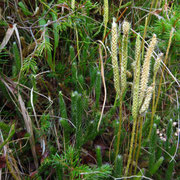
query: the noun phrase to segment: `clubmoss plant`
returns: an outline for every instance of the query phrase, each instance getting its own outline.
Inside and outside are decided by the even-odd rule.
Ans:
[[[137,107],[136,103],[137,101],[137,91],[138,83],[137,85],[138,80],[134,77],[136,81],[134,81],[134,87],[136,87],[137,88],[133,90],[136,92],[133,92],[133,101],[135,100],[136,102],[133,102],[133,106],[134,104],[133,111],[133,127],[131,137],[129,153],[127,164],[125,171],[125,174],[127,177],[128,173],[130,164],[132,161],[132,153],[134,146],[134,142],[135,132],[137,120],[137,111],[135,111],[135,107],[136,108],[139,109],[140,106],[139,115],[146,111],[149,105],[150,99],[151,101],[152,91],[152,87],[149,87],[148,89],[148,85],[150,66],[150,62],[153,51],[156,44],[156,35],[154,34],[149,46],[146,53],[144,63],[142,69],[141,80],[140,84],[139,103],[138,108]],[[138,57],[138,55],[135,55],[135,57]],[[138,52],[137,50],[136,52]],[[138,64],[137,62],[136,64]],[[134,118],[135,116],[135,120]],[[140,56],[139,57],[140,59]]]
[[[20,54],[18,49],[17,44],[16,42],[13,42],[13,51],[14,57],[15,63],[14,61],[13,75],[14,77],[17,76],[20,71],[21,67],[21,63]]]
[[[101,92],[101,74],[98,70],[96,76],[96,83],[94,84],[96,84],[95,88],[96,100],[96,107],[99,108],[99,103]]]
[[[71,0],[71,7],[73,11],[75,8],[75,0]]]
[[[153,175],[154,175],[160,167],[162,164],[164,160],[164,158],[162,155],[157,161],[152,168],[150,172],[152,176]]]
[[[109,15],[109,5],[108,0],[104,0],[104,15],[103,19],[104,23],[104,31],[103,40],[104,40],[106,33],[107,25],[108,21],[109,17],[108,19]]]
[[[139,99],[140,105],[141,105],[145,95],[145,93],[147,89],[149,77],[150,66],[150,62],[153,51],[157,41],[156,36],[155,34],[154,34],[151,41],[146,53],[144,62],[141,75],[140,90],[140,96],[139,94],[140,99],[140,101]]]
[[[80,94],[76,91],[72,93],[72,105],[71,103],[72,111],[72,121],[75,125],[76,129],[76,146],[77,150],[80,150],[80,148],[82,144],[83,141],[82,136],[83,138],[82,133],[82,108],[83,110],[82,105],[82,99],[81,101],[82,95]]]
[[[165,147],[166,151],[169,151],[170,140],[172,136],[173,129],[172,128],[172,123],[173,123],[172,119],[170,119],[167,126],[166,133],[166,138]]]
[[[121,62],[121,78],[119,83],[119,72],[118,63],[115,64],[115,66],[113,66],[114,78],[114,85],[117,93],[120,99],[119,114],[119,127],[117,140],[117,144],[115,152],[115,160],[119,152],[120,140],[121,136],[122,118],[122,103],[124,94],[126,87],[126,80],[127,62],[128,44],[128,35],[130,27],[130,25],[129,23],[125,21],[123,24],[123,33],[121,56],[122,57]],[[115,26],[115,20],[114,18],[112,27]],[[112,35],[113,37],[113,27],[112,29]],[[116,49],[117,47],[117,40],[116,41]],[[117,62],[117,54],[116,57],[116,61],[114,62]],[[114,39],[112,37],[112,41],[112,43]],[[114,71],[114,68],[118,69]],[[121,93],[120,90],[120,85],[121,87]],[[117,37],[115,38],[117,39]],[[113,61],[112,62],[113,64]]]
[[[71,70],[72,74],[72,82],[74,86],[75,90],[79,89],[78,88],[78,85],[77,80],[78,82],[77,77],[78,74],[77,69],[77,63],[75,60],[72,64]]]
[[[147,111],[147,110],[149,106],[152,95],[153,89],[153,87],[151,86],[147,88],[146,96],[143,104],[142,105],[141,109],[140,109],[139,113],[142,114]]]
[[[139,94],[139,89],[140,73],[140,63],[141,49],[141,45],[140,36],[139,33],[136,39],[135,52],[135,58],[134,65],[133,69],[134,69],[133,92],[132,90],[133,94],[133,97],[132,112],[133,121],[135,124],[138,119],[139,103],[138,104]],[[137,127],[136,131],[135,144],[133,152],[133,156],[132,161],[133,161],[135,154],[137,145],[138,131],[138,121],[137,123]],[[131,167],[130,173],[131,175],[132,168],[132,164]]]
[[[153,124],[152,135],[151,133],[150,141],[149,146],[150,144],[149,151],[150,151],[149,158],[149,170],[151,171],[152,170],[155,163],[155,154],[157,139],[157,134],[156,133],[157,129],[157,125],[155,124]]]
[[[114,174],[115,178],[116,176],[117,178],[122,176],[123,168],[123,157],[120,155],[118,155],[115,162]]]
[[[53,65],[55,66],[56,63],[55,61],[56,57],[56,54],[57,48],[59,44],[59,30],[58,23],[57,22],[53,24],[53,28],[54,40],[54,46],[53,61]],[[58,20],[57,14],[56,14],[52,12],[51,13],[51,14],[53,21],[57,21],[57,18]],[[54,69],[56,68],[54,66]]]
[[[155,78],[160,67],[161,62],[163,55],[163,53],[160,53],[157,58],[154,65],[154,73],[153,78]]]
[[[156,172],[159,168],[163,162],[164,161],[164,157],[162,155],[156,162],[156,154],[157,138],[157,132],[156,134],[157,129],[157,125],[155,124],[153,124],[152,135],[151,133],[150,141],[149,146],[150,144],[149,151],[150,151],[149,158],[149,171],[151,175],[155,174]]]
[[[127,85],[126,86],[127,82],[127,78],[126,75],[127,67],[128,51],[128,36],[130,28],[130,26],[129,22],[125,21],[124,20],[123,27],[123,32],[122,47],[122,52],[121,67],[121,88],[122,94],[123,94],[125,90]]]
[[[42,172],[44,172],[45,168],[47,171],[53,166],[56,172],[59,171],[59,175],[61,179],[67,179],[67,178],[71,180],[78,179],[88,179],[106,179],[110,174],[111,176],[112,168],[110,165],[106,164],[101,166],[102,167],[96,167],[98,166],[91,167],[85,164],[80,164],[81,158],[80,160],[79,153],[72,147],[70,145],[66,152],[64,152],[61,154],[60,155],[57,153],[54,155],[49,156],[42,162],[37,174],[35,175],[36,179],[39,179],[41,171]]]
[[[140,73],[140,59],[141,45],[139,33],[136,39],[136,45],[135,49],[136,47],[135,54],[135,65],[136,65],[134,69],[134,75],[133,90],[133,99],[132,110],[132,114],[134,121],[137,118],[138,114],[138,109],[139,105],[138,101],[139,95],[139,89]]]
[[[59,93],[59,101],[60,113],[61,117],[60,119],[60,123],[64,129],[63,132],[64,136],[62,137],[64,137],[63,142],[64,140],[64,149],[66,150],[69,144],[70,138],[71,127],[70,126],[67,120],[68,116],[67,118],[67,112],[65,103],[63,97],[61,90]]]
[[[42,26],[43,26],[41,30],[42,32],[41,36],[42,36],[43,39],[41,44],[39,46],[37,50],[39,51],[39,55],[43,54],[42,53],[43,50],[46,57],[47,62],[52,71],[56,71],[53,69],[55,68],[55,64],[53,64],[52,53],[52,44],[51,46],[50,41],[48,29],[46,26],[47,23],[45,19],[41,19],[39,22],[39,25]]]
[[[115,19],[116,18],[113,18],[112,29],[112,34],[111,49],[112,63],[113,71],[114,81],[114,85],[116,92],[116,96],[120,97],[120,98],[122,97],[120,91],[120,86],[119,69],[117,57],[117,25]],[[120,116],[119,123],[120,121],[119,128],[117,136],[117,141],[115,153],[115,158],[117,157],[119,150],[120,138],[121,132],[122,116],[122,102],[120,99],[120,110],[119,114]]]
[[[148,1],[118,1],[103,0],[99,1],[89,0],[60,0],[56,1],[38,0],[32,1],[22,0],[13,6],[9,3],[17,1],[3,1],[0,6],[0,50],[0,176],[4,179],[63,179],[85,179],[89,180],[124,179],[178,179],[178,150],[179,140],[177,123],[178,115],[178,65],[178,40],[180,40],[180,23],[178,14],[180,7],[176,5],[177,0],[170,2],[154,0]],[[158,52],[166,52],[164,58],[155,53],[153,41],[157,41],[153,34],[157,34],[158,44]],[[28,152],[30,157],[23,158]],[[154,57],[154,69],[151,63]],[[161,72],[157,69],[162,65]],[[133,69],[129,66],[132,61]],[[108,19],[116,16],[116,19]],[[29,173],[35,177],[29,177]]]
[[[165,177],[166,180],[173,179],[172,176],[173,176],[173,172],[175,163],[173,159],[169,164],[166,172],[166,177],[165,175],[166,179]]]
[[[112,35],[111,48],[112,64],[113,69],[114,81],[114,85],[116,92],[118,95],[119,97],[120,95],[120,85],[119,81],[120,83],[119,73],[119,69],[117,57],[117,24],[115,18],[113,18],[112,29]]]
[[[103,166],[102,165],[102,159],[101,148],[102,147],[98,146],[96,148],[96,156],[98,168],[99,167]]]

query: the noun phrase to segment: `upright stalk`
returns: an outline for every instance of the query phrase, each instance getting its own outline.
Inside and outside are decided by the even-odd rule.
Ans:
[[[104,0],[104,20],[103,18],[104,22],[104,30],[103,41],[105,38],[106,32],[108,20],[109,9],[109,5],[108,0]]]
[[[133,124],[133,126],[131,138],[130,147],[128,159],[127,165],[125,171],[125,176],[129,175],[128,174],[130,164],[132,157],[133,145],[134,141],[135,131],[137,119],[137,117],[132,121],[134,121]]]
[[[137,123],[136,122],[138,116],[139,102],[138,104],[139,94],[139,89],[140,73],[140,64],[141,48],[141,43],[139,33],[136,39],[136,43],[135,56],[135,67],[137,68],[134,68],[134,74],[133,91],[133,100],[132,109],[133,123]],[[137,124],[136,137],[134,151],[132,161],[133,161],[136,149],[137,140],[138,130],[138,126]]]
[[[133,94],[133,104],[132,109],[133,123],[133,127],[131,136],[130,147],[127,165],[125,172],[125,176],[129,175],[128,174],[130,164],[132,159],[132,155],[134,140],[136,126],[138,113],[139,107],[141,107],[140,112],[140,113],[144,113],[147,109],[149,105],[149,102],[151,98],[152,87],[149,87],[148,89],[149,72],[150,68],[150,61],[156,42],[156,35],[154,34],[146,53],[144,62],[142,70],[141,79],[140,94],[139,91],[139,84],[140,68],[135,71],[134,83]],[[138,59],[136,61],[136,67],[138,63],[140,63]],[[146,90],[147,92],[147,97],[145,97],[146,95]],[[138,95],[139,92],[139,97]],[[137,75],[138,73],[138,77]],[[144,99],[144,103],[143,101]]]
[[[120,143],[121,132],[122,124],[122,96],[120,96],[120,100],[119,113],[119,123],[118,134],[116,147],[115,156],[115,161],[117,156],[118,156]]]
[[[121,132],[122,116],[122,99],[121,99],[122,97],[120,91],[120,84],[119,69],[117,57],[117,25],[115,19],[116,18],[113,18],[112,29],[112,38],[111,47],[112,63],[114,79],[114,86],[117,94],[120,98],[120,107],[119,114],[120,112],[119,116],[120,114],[119,125],[118,134],[116,150],[115,155],[115,160],[117,156],[119,151],[120,137]]]
[[[143,121],[143,117],[141,117],[143,116],[139,117],[140,121],[140,126],[139,133],[140,131],[139,138],[139,142],[136,156],[136,160],[135,173],[136,174],[137,167],[139,155],[140,153],[141,143],[142,137],[142,133]]]
[[[157,107],[160,95],[162,83],[163,75],[165,68],[165,64],[166,66],[167,62],[169,51],[171,45],[174,29],[175,28],[172,28],[170,34],[170,36],[167,49],[166,52],[165,58],[164,59],[164,63],[163,61],[164,65],[162,71],[160,80],[159,84],[158,93],[156,100],[155,107],[152,108],[154,108],[154,112],[156,112]],[[153,115],[152,119],[154,116],[154,114],[151,115]]]
[[[153,82],[153,93],[152,108],[151,121],[150,125],[150,129],[148,137],[149,140],[150,138],[151,132],[152,130],[153,122],[155,111],[154,107],[155,109],[155,82],[156,76],[160,66],[161,61],[163,54],[161,54],[163,53],[159,54],[154,65],[154,69]]]
[[[123,24],[123,34],[122,47],[121,58],[122,56],[121,63],[121,82],[119,85],[119,80],[118,83],[118,94],[120,98],[119,116],[119,126],[117,142],[116,150],[115,155],[115,160],[119,152],[120,140],[121,135],[122,121],[122,106],[123,96],[126,89],[126,82],[127,84],[126,75],[127,66],[128,50],[128,37],[130,26],[130,24],[129,23],[125,21]],[[121,84],[121,93],[120,90],[120,86]],[[118,71],[118,77],[119,75],[119,69]]]
[[[135,157],[137,145],[138,138],[139,132],[139,122],[140,124],[139,120],[139,116],[137,119],[136,127],[136,131],[135,135],[136,133],[135,138],[135,145],[134,146],[132,160],[131,159],[130,173],[129,173],[131,176],[133,167],[133,162]]]

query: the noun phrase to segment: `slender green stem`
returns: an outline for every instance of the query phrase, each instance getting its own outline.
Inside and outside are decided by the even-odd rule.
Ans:
[[[121,135],[122,121],[122,96],[121,94],[120,99],[119,114],[119,124],[118,133],[117,142],[115,156],[115,161],[116,159],[116,158],[119,152],[120,140]]]
[[[165,66],[167,63],[169,51],[171,44],[172,39],[174,30],[174,28],[172,28],[170,34],[170,36],[167,49],[166,51],[166,55],[164,59],[164,65],[162,71],[160,80],[159,84],[158,93],[156,100],[155,107],[154,108],[154,112],[156,112],[157,107],[160,95],[162,83],[164,70],[165,70]]]
[[[79,43],[79,39],[78,32],[76,24],[75,25],[76,41],[77,47],[78,60],[80,63],[80,52]]]
[[[104,44],[104,41],[106,33],[108,20],[109,9],[109,5],[108,0],[104,0],[104,30],[103,41],[102,41]]]
[[[135,156],[137,145],[138,136],[139,132],[139,118],[137,118],[137,125],[136,130],[135,143],[133,151],[133,155],[131,163],[130,172],[129,174],[131,175],[133,166],[133,163]]]
[[[125,176],[129,175],[128,174],[129,168],[132,158],[132,154],[134,141],[135,132],[137,120],[137,116],[133,121],[133,126],[131,138],[130,147],[128,159],[127,165],[125,171]]]
[[[154,69],[153,82],[153,97],[152,108],[151,121],[150,125],[150,129],[148,137],[149,140],[151,135],[153,123],[155,112],[155,90],[156,76],[160,66],[161,62],[161,61],[163,54],[161,54],[163,53],[159,54],[154,65]]]
[[[137,167],[139,155],[140,153],[141,143],[142,137],[142,133],[143,121],[143,117],[137,117],[140,118],[140,125],[139,134],[140,132],[139,137],[139,143],[136,156],[136,164],[134,173],[136,174]]]
[[[148,138],[149,139],[151,135],[154,118],[155,110],[155,87],[154,89],[155,85],[155,80],[156,76],[154,76],[153,79],[153,93],[152,106],[152,112],[151,116],[150,129],[149,133]]]

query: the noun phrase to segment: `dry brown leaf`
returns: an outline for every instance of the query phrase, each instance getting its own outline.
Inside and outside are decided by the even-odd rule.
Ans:
[[[33,131],[31,119],[28,113],[22,98],[20,94],[18,94],[18,99],[22,115],[24,119],[25,125],[27,130],[30,135],[30,144],[32,153],[34,160],[34,162],[37,169],[38,167],[38,161],[36,152],[35,147],[35,143]]]
[[[2,49],[6,46],[14,31],[16,27],[16,24],[13,24],[12,27],[10,25],[3,40],[0,46],[0,53]]]

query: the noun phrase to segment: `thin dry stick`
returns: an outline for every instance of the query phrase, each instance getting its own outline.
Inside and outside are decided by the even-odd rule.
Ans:
[[[18,29],[17,28],[16,26],[15,28],[15,32],[18,40],[18,44],[20,52],[21,66],[22,68],[23,64],[23,57],[21,43]],[[18,76],[18,86],[19,84],[20,79],[21,77],[21,69]],[[18,87],[18,94],[19,92],[19,85]]]
[[[104,70],[103,61],[102,52],[101,43],[102,44],[104,48],[105,50],[105,54],[106,52],[106,50],[104,44],[103,45],[102,41],[99,41],[101,44],[99,45],[99,51],[101,66],[101,75],[103,83],[104,89],[104,99],[102,108],[101,113],[100,119],[98,123],[97,129],[99,132],[99,129],[101,122],[105,106],[107,95],[106,84],[105,83]],[[104,56],[107,57],[107,56],[108,55]]]
[[[56,127],[55,123],[54,125],[53,125],[56,138],[57,148],[58,146],[58,150],[60,153],[61,147],[61,146],[59,142],[59,139]]]
[[[31,91],[31,95],[30,100],[32,108],[34,115],[35,119],[38,129],[40,129],[40,126],[36,115],[36,111],[34,105],[33,98],[33,94],[34,88],[32,88]]]

